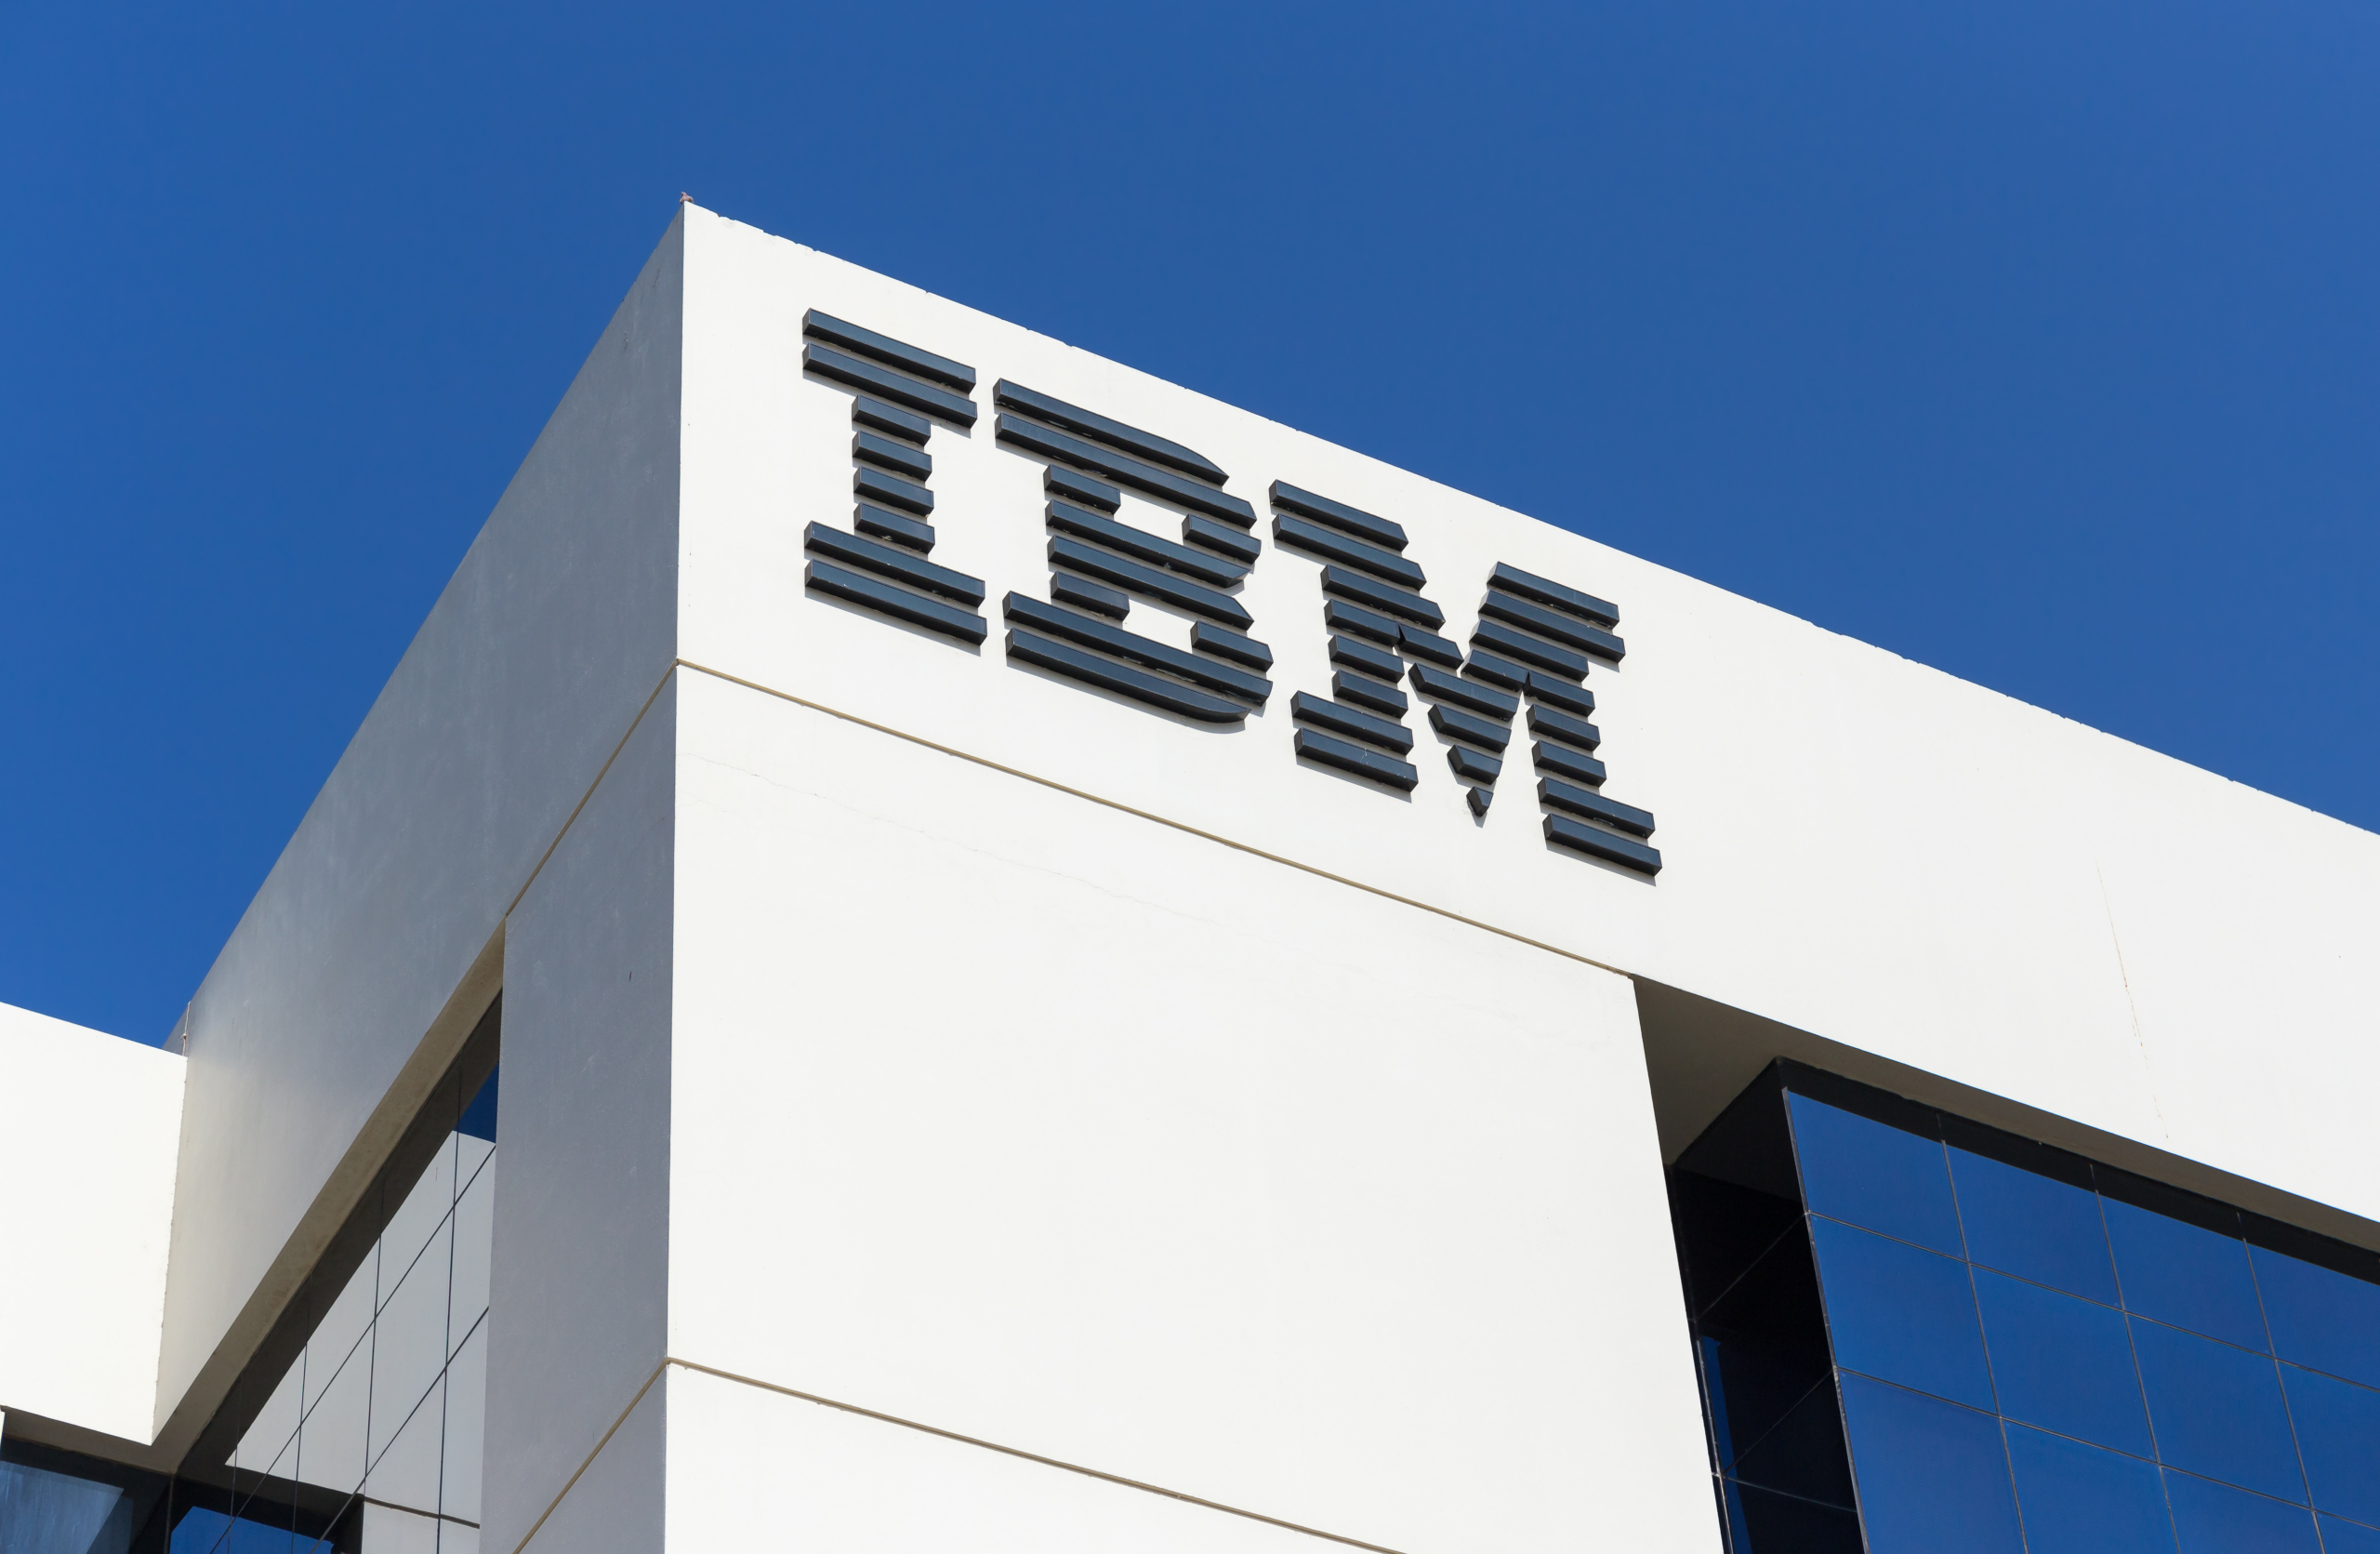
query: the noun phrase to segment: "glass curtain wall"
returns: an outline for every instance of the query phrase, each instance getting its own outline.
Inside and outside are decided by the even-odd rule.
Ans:
[[[2380,1554],[2380,1257],[1814,1071],[1779,1063],[1682,1156],[1670,1182],[1720,1497],[1736,1554]]]
[[[498,1082],[491,1075],[320,1323],[233,1452],[231,1494],[193,1495],[173,1528],[170,1554],[286,1554],[308,1549],[362,1549],[373,1554],[477,1554]]]
[[[0,1440],[0,1554],[124,1554],[137,1547],[154,1547],[155,1539],[142,1543],[143,1530],[162,1527],[169,1481],[158,1475],[16,1439]]]
[[[15,1439],[0,1441],[0,1554],[295,1554],[313,1550],[392,1554],[477,1554],[498,1082],[492,1073],[468,1102],[450,1095],[443,1116],[459,1118],[416,1181],[374,1189],[403,1194],[383,1229],[225,1462],[185,1463],[181,1477],[168,1477]]]

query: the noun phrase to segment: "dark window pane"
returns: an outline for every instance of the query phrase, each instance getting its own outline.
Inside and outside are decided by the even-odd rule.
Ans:
[[[1940,1144],[1796,1095],[1790,1097],[1795,1145],[1807,1205],[1814,1211],[1956,1255],[1963,1252],[1943,1150]]]
[[[1697,1315],[1719,1297],[1762,1255],[1786,1235],[1801,1233],[1800,1203],[1679,1170],[1668,1176],[1673,1219],[1686,1278],[1689,1314]]]
[[[2380,1523],[2380,1392],[2285,1364],[2281,1370],[2315,1506],[2363,1522]]]
[[[1677,1170],[1742,1187],[1799,1204],[1802,1195],[1793,1157],[1785,1097],[1773,1069],[1752,1082],[1675,1162]]]
[[[2276,1370],[2268,1357],[2251,1353],[2153,1322],[2135,1320],[2131,1323],[2160,1457],[2169,1465],[2290,1500],[2304,1500],[2305,1491]]]
[[[1728,1482],[1723,1491],[1735,1554],[1862,1554],[1858,1520],[1852,1510],[1818,1505],[1759,1488]]]
[[[2380,1286],[2260,1247],[2252,1253],[2276,1350],[2281,1358],[2372,1386],[2380,1388]]]
[[[1976,1284],[2001,1413],[2014,1419],[2146,1456],[2152,1447],[2124,1317],[2116,1310],[1980,1269]]]
[[[1798,1229],[1754,1265],[1701,1317],[1699,1326],[1722,1468],[1730,1466],[1737,1455],[1757,1443],[1812,1388],[1827,1381],[1831,1369],[1824,1324],[1806,1231]]]
[[[1841,1380],[1868,1554],[2019,1554],[2022,1547],[1999,1422],[1993,1416],[1850,1375]]]
[[[2103,1204],[2126,1307],[2134,1311],[2249,1348],[2264,1349],[2267,1340],[2243,1242],[2109,1198]]]
[[[2118,1298],[2096,1193],[1955,1148],[1949,1152],[1968,1256],[1977,1263],[2109,1304]]]
[[[1715,1471],[1721,1471],[1735,1454],[1729,1432],[1729,1421],[1722,1393],[1719,1371],[1721,1357],[1719,1342],[1697,1333],[1695,1338],[1698,1375],[1704,1392],[1707,1424]]]
[[[491,1142],[496,1139],[499,1080],[499,1069],[491,1069],[488,1077],[464,1109],[455,1131]]]
[[[2325,1515],[2319,1519],[2326,1554],[2380,1554],[2380,1529],[2347,1521],[2333,1516]]]
[[[1847,1508],[1855,1504],[1835,1387],[1831,1376],[1818,1384],[1761,1440],[1741,1450],[1733,1475],[1743,1482]]]
[[[1836,1364],[1989,1410],[1994,1403],[1966,1264],[1825,1219],[1812,1219],[1831,1338]]]
[[[2029,1554],[2173,1554],[2175,1546],[2158,1468],[2151,1463],[2012,1424],[2006,1433]]]
[[[2170,1469],[2165,1476],[2180,1554],[2319,1554],[2313,1519],[2307,1510]]]

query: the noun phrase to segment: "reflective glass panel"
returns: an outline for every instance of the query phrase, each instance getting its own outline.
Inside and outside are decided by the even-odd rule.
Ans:
[[[74,1554],[118,1554],[128,1548],[133,1533],[134,1498],[120,1487],[20,1463],[0,1462],[0,1554],[50,1554],[54,1550],[73,1550]]]
[[[1975,1280],[2001,1413],[2011,1418],[2144,1456],[2151,1453],[2151,1441],[2125,1320],[2122,1312],[1979,1268]]]
[[[2003,1505],[2018,1518],[2027,1553],[2380,1554],[2380,1257],[2172,1188],[1781,1063],[1747,1095],[1692,1149],[1712,1172],[1700,1192],[1672,1190],[1690,1290],[1709,1285],[1688,1310],[1714,1378],[1709,1391],[1735,1554],[1805,1554],[1849,1546],[1826,1509],[1854,1486],[1868,1551],[2011,1547]],[[1755,1181],[1777,1207],[1687,1225],[1696,1205],[1752,1193]],[[2001,1432],[2000,1468],[1991,1468],[1977,1421]],[[1952,1217],[1943,1220],[1933,1160],[1938,1149]],[[1766,1235],[1798,1207],[1807,1234]],[[1762,1542],[1754,1498],[1775,1529]],[[1797,1093],[1803,1081],[1839,1108]]]
[[[1843,1400],[1869,1554],[2020,1554],[2023,1549],[1999,1421],[1991,1415],[1855,1375],[1842,1377]]]
[[[1734,1554],[1862,1554],[1858,1513],[1848,1508],[1826,1506],[1754,1487],[1726,1482],[1723,1494]]]
[[[2319,1520],[2326,1554],[2380,1554],[2380,1528],[2353,1523],[2330,1515],[2323,1515]]]
[[[2262,1247],[2251,1253],[2276,1351],[2281,1358],[2373,1387],[2380,1387],[2380,1287]]]
[[[2134,1311],[2250,1348],[2267,1348],[2264,1325],[2243,1242],[2111,1199],[2102,1200],[2125,1306]]]
[[[2012,1424],[2005,1431],[2029,1554],[2174,1554],[2174,1536],[2158,1468],[2152,1463]]]
[[[1949,1151],[1968,1255],[1976,1263],[2112,1305],[2119,1297],[2096,1193],[1954,1148]]]
[[[1740,1454],[1733,1471],[1742,1482],[1791,1494],[1806,1500],[1847,1507],[1853,1502],[1836,1389],[1831,1377],[1818,1385],[1765,1436]]]
[[[1965,1263],[1826,1219],[1811,1221],[1835,1361],[1838,1365],[1979,1407],[1992,1408],[1993,1398]]]
[[[1804,1234],[1800,1202],[1708,1178],[1678,1172],[1672,1179],[1673,1208],[1686,1282],[1690,1315],[1698,1315],[1722,1297],[1756,1261],[1787,1237]]]
[[[2317,1554],[2319,1547],[2312,1515],[2306,1509],[2168,1468],[2165,1477],[2180,1554]]]
[[[496,1139],[496,1117],[499,1096],[500,1066],[492,1071],[464,1109],[453,1131],[465,1136],[492,1143]]]
[[[1793,1094],[1790,1098],[1795,1147],[1809,1209],[1953,1255],[1962,1255],[1962,1243],[1941,1144]]]
[[[213,1549],[213,1554],[289,1554],[311,1548],[316,1541],[298,1534],[286,1523],[277,1526],[243,1516],[231,1519]],[[182,1523],[182,1529],[191,1526],[195,1517]],[[181,1530],[177,1528],[177,1547]]]
[[[169,1545],[170,1554],[213,1554],[223,1543],[232,1523],[232,1518],[226,1513],[208,1508],[199,1508],[188,1511],[181,1515],[173,1531]]]
[[[2135,1319],[2131,1323],[2160,1457],[2167,1464],[2285,1499],[2303,1501],[2306,1491],[2272,1360],[2154,1322]]]
[[[380,1231],[231,1454],[245,1488],[263,1481],[282,1487],[235,1504],[177,1501],[176,1554],[192,1538],[200,1541],[188,1554],[281,1554],[333,1529],[337,1547],[397,1553],[461,1536],[451,1529],[477,1522],[485,1372],[482,1326],[487,1311],[496,1149],[487,1140],[458,1132],[448,1135],[413,1185],[387,1184],[393,1202]]]
[[[1754,1265],[1704,1316],[1699,1324],[1712,1405],[1721,1425],[1718,1440],[1723,1468],[1754,1445],[1812,1388],[1828,1383],[1831,1369],[1805,1229],[1797,1225],[1790,1237]]]
[[[2308,1482],[2316,1508],[2364,1522],[2380,1524],[2380,1392],[2285,1364],[2281,1370]]]

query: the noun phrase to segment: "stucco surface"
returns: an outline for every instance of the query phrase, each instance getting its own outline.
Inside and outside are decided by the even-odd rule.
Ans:
[[[663,688],[514,913],[506,944],[506,1031],[490,1308],[483,1508],[487,1547],[510,1553],[630,1402],[666,1352],[674,1153],[672,1018],[677,687]]]
[[[10,1183],[0,1281],[0,1410],[20,1411],[132,1440],[146,1440],[157,1364],[186,1065],[178,1056],[10,1006],[0,1005],[0,1179]]]
[[[795,697],[1694,993],[2369,1219],[2380,1218],[2380,1163],[2361,1144],[2361,1099],[2380,1080],[2380,838],[1522,515],[751,228],[705,214],[689,217],[688,409],[682,657]],[[975,652],[802,594],[802,524],[850,525],[849,392],[800,371],[801,314],[813,307],[971,365],[985,387],[1005,377],[1190,445],[1231,472],[1226,489],[1264,510],[1267,484],[1279,478],[1402,523],[1453,638],[1469,636],[1490,568],[1501,561],[1616,601],[1630,650],[1624,667],[1592,673],[1612,796],[1656,812],[1666,869],[1656,883],[1553,851],[1541,839],[1523,747],[1489,818],[1477,824],[1418,713],[1420,787],[1408,800],[1296,764],[1289,693],[1329,693],[1317,564],[1271,544],[1238,595],[1276,656],[1273,703],[1237,730],[1195,728],[1006,662],[997,604],[1008,590],[1047,598],[1040,462],[997,445],[987,391],[973,432],[935,431],[936,560],[985,580],[993,639]],[[1188,619],[1141,603],[1131,628],[1185,647]],[[1129,497],[1122,517],[1163,535],[1179,520]],[[1415,392],[1435,392],[1435,353],[1416,350]]]
[[[1703,1548],[1716,1534],[1633,997],[1626,980],[1592,965],[692,671],[681,671],[670,1215],[671,1356],[1366,1543],[1434,1551],[1583,1546],[1591,1534],[1646,1550]]]

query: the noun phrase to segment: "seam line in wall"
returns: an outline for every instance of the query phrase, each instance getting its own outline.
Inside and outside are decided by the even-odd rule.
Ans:
[[[1398,1554],[1392,1548],[1077,1464],[1012,1447],[672,1356],[662,1363],[687,1370],[961,1443],[981,1448],[1126,1487],[1381,1554]]]
[[[627,1405],[588,1453],[510,1553],[521,1554],[559,1508],[563,1500],[617,1432],[671,1362],[665,1358],[648,1376]]]
[[[427,1520],[431,1520],[479,1530],[480,1524],[443,1511],[427,1511],[416,1507],[360,1494],[354,1497],[358,1503],[375,1506]]]
[[[1192,1494],[977,1438],[675,1357],[663,1358],[509,1554],[522,1554],[670,1365],[704,1375],[1088,1477],[1378,1554],[1400,1554],[1395,1549],[1197,1496]]]
[[[501,914],[500,921],[507,920],[516,909],[596,791],[610,768],[641,724],[642,718],[682,660],[673,659],[649,694],[602,764]]]
[[[889,726],[691,660],[678,658],[675,665],[797,705],[998,772],[1302,872],[1435,915],[1633,980],[1633,974],[1624,968],[1421,901],[1157,815]]]
[[[2149,1099],[2166,1143],[2172,1144],[2173,1136],[2159,1096],[2155,1071],[2136,1003],[2133,991],[2102,865],[2094,856],[2095,875],[2099,886],[2113,950]]]

